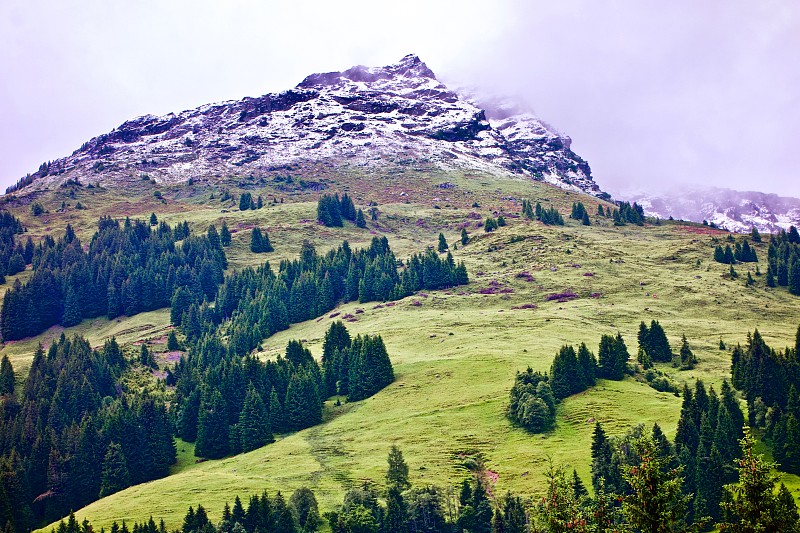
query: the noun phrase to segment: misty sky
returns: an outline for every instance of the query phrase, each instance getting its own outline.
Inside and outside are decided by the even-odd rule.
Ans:
[[[1,0],[0,5],[0,185],[3,189],[45,161],[68,155],[83,142],[140,114],[176,112],[214,101],[237,99],[291,88],[312,72],[342,70],[356,64],[377,66],[395,62],[408,53],[416,53],[449,85],[461,84],[518,97],[546,121],[573,138],[573,149],[590,163],[597,184],[613,193],[685,183],[800,195],[800,3],[790,0],[619,1],[583,0],[465,0],[345,1],[143,0],[132,2],[101,0]]]

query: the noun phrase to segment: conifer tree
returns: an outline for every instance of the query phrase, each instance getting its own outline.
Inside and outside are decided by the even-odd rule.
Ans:
[[[759,531],[798,532],[797,507],[788,502],[782,488],[776,496],[774,489],[778,477],[770,473],[774,465],[763,460],[763,456],[754,452],[754,441],[748,428],[741,441],[742,457],[738,461],[739,483],[726,486],[726,497],[722,504],[726,521],[718,525],[723,533],[746,533]]]
[[[64,306],[64,314],[61,323],[66,327],[74,326],[80,323],[82,319],[82,314],[80,300],[78,295],[71,285],[68,286]]]
[[[582,221],[582,225],[586,226],[590,226],[591,222],[588,213],[584,210],[581,221]]]
[[[167,343],[167,349],[171,351],[176,351],[181,350],[181,346],[178,340],[174,329],[168,334]]]
[[[762,238],[757,228],[753,226],[751,233],[751,239],[752,239],[754,243],[758,243],[762,242]]]
[[[220,240],[221,244],[225,247],[230,246],[232,241],[232,237],[226,222],[223,222],[220,232]]]
[[[128,465],[123,452],[121,446],[115,442],[111,442],[108,447],[107,452],[103,461],[102,472],[101,487],[99,495],[101,498],[119,491],[131,485],[131,477],[128,469]]]
[[[241,451],[248,452],[274,441],[269,424],[269,417],[262,398],[251,384],[248,388],[242,409],[239,416],[238,427],[239,434],[241,441]]]
[[[366,228],[366,222],[365,217],[363,211],[359,208],[357,212],[356,218],[355,221],[357,227],[362,228]]]
[[[158,220],[156,215],[153,211],[153,213],[151,213],[149,220],[150,226],[157,226],[158,224]]]
[[[622,475],[631,488],[631,493],[623,497],[622,510],[629,525],[639,531],[650,533],[657,533],[683,530],[685,517],[691,495],[683,495],[681,468],[670,468],[667,458],[660,457],[651,438],[643,435],[635,441],[634,448],[640,458],[640,464],[630,468]]]
[[[438,249],[439,253],[443,253],[447,251],[449,248],[448,244],[443,233],[439,233],[438,242]]]
[[[469,237],[465,228],[462,228],[461,233],[461,242],[462,246],[463,246],[467,245],[469,241]]]
[[[682,337],[682,342],[680,350],[681,368],[684,369],[693,369],[697,362],[696,358],[690,348],[687,340],[685,334]]]
[[[386,481],[387,487],[395,487],[401,492],[405,491],[412,488],[408,478],[409,472],[408,466],[405,462],[401,451],[396,445],[392,445],[388,455],[388,467],[386,475]]]
[[[8,358],[7,354],[4,354],[0,363],[0,396],[7,395],[13,395],[14,391],[15,379],[13,368]]]
[[[215,389],[205,394],[200,406],[195,451],[195,456],[211,459],[218,459],[228,454],[229,443],[228,416],[226,403],[219,390]]]

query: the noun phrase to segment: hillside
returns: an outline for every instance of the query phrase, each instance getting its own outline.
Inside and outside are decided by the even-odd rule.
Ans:
[[[680,399],[628,377],[622,382],[602,381],[587,392],[568,398],[559,407],[555,430],[537,436],[511,426],[503,414],[515,373],[529,366],[546,372],[560,345],[586,343],[595,352],[601,334],[621,332],[634,355],[639,321],[659,319],[674,347],[684,333],[701,362],[691,372],[658,365],[679,384],[701,378],[717,388],[730,371],[730,352],[718,350],[720,338],[730,345],[745,341],[746,333],[757,327],[773,347],[791,346],[800,318],[796,299],[782,290],[766,290],[762,275],[753,287],[723,277],[728,267],[713,262],[713,240],[727,234],[697,225],[672,223],[616,227],[596,215],[598,199],[521,178],[473,173],[407,171],[389,176],[350,172],[319,180],[327,192],[348,192],[359,207],[377,202],[378,218],[362,230],[348,223],[344,228],[326,228],[315,223],[317,193],[294,179],[233,179],[216,187],[168,185],[139,180],[126,191],[70,185],[10,202],[34,236],[55,232],[71,221],[80,237],[87,241],[100,214],[147,217],[151,211],[170,223],[186,220],[198,231],[224,220],[233,231],[229,270],[295,256],[306,238],[322,251],[347,238],[353,247],[365,246],[374,235],[386,235],[399,259],[434,245],[441,230],[452,247],[465,225],[472,238],[452,254],[467,263],[471,283],[465,288],[414,295],[392,306],[350,303],[335,312],[354,317],[346,326],[355,333],[381,332],[394,364],[397,381],[370,399],[339,407],[328,403],[323,424],[290,435],[256,451],[221,460],[193,463],[190,445],[178,442],[180,462],[170,477],[129,488],[78,511],[98,528],[124,518],[129,521],[163,516],[168,527],[178,527],[188,506],[203,503],[217,520],[225,501],[265,489],[287,493],[303,485],[314,489],[324,512],[339,504],[345,490],[367,477],[381,484],[389,445],[398,444],[410,465],[412,483],[454,486],[468,474],[466,466],[478,462],[497,475],[492,491],[540,494],[547,457],[574,467],[585,480],[589,474],[588,452],[595,419],[611,434],[621,434],[636,424],[658,422],[672,438],[680,409]],[[164,338],[170,313],[158,311],[127,318],[88,320],[65,331],[85,334],[96,347],[113,333],[122,343]],[[302,339],[319,358],[324,331],[333,320],[328,315],[296,325],[263,341],[261,358],[281,353],[289,339]],[[517,217],[522,199],[542,202],[568,214],[571,203],[582,200],[591,215],[591,227],[569,219],[566,226],[547,226]],[[60,334],[61,328],[53,328],[40,336],[4,346],[19,374],[24,374],[36,344]],[[268,231],[276,252],[260,256],[249,252],[249,230],[255,223]],[[245,191],[279,200],[258,211],[237,211],[235,198]],[[505,212],[508,225],[488,234],[483,231],[482,218]],[[28,207],[33,197],[50,212],[34,218]],[[548,295],[573,292],[576,299],[546,301]],[[786,475],[795,495],[800,485],[796,477]],[[234,197],[221,203],[223,188]],[[758,245],[759,256],[766,257],[766,245]],[[78,200],[86,209],[73,209]],[[61,200],[69,204],[60,214]]]

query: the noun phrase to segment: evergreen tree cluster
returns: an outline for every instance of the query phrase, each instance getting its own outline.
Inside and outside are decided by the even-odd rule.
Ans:
[[[595,385],[595,376],[597,369],[597,361],[594,354],[590,352],[585,343],[582,343],[578,349],[577,354],[573,346],[564,345],[555,357],[551,367],[550,376],[550,385],[555,397],[559,400],[586,390]]]
[[[742,242],[736,242],[733,250],[728,243],[723,250],[721,245],[715,246],[714,256],[714,260],[719,263],[732,265],[738,262],[746,263],[747,262],[759,262],[755,248],[750,245],[747,239]]]
[[[618,333],[616,337],[611,335],[603,335],[601,338],[598,351],[598,367],[596,375],[600,378],[612,380],[622,380],[628,368],[628,360],[630,356],[622,336]]]
[[[318,201],[317,214],[318,221],[327,227],[343,227],[343,220],[348,220],[354,223],[359,227],[366,227],[366,223],[362,209],[356,209],[352,200],[346,192],[340,199],[338,193],[332,196],[327,194],[322,195]]]
[[[524,372],[518,372],[515,378],[515,382],[510,392],[510,399],[506,414],[512,422],[534,433],[542,432],[551,428],[555,421],[556,407],[556,399],[550,385],[548,376],[539,372],[534,372],[530,367]]]
[[[522,215],[528,219],[533,220],[537,220],[546,225],[564,225],[563,217],[554,206],[544,209],[538,201],[534,208],[529,200],[523,200],[522,205]]]
[[[716,524],[724,532],[744,533],[757,531],[795,533],[800,530],[798,510],[791,494],[783,484],[775,491],[778,478],[771,473],[772,465],[753,452],[753,438],[747,432],[741,441],[742,455],[730,469],[739,481],[717,491],[722,501],[723,517],[716,518],[709,515],[697,516],[692,506],[697,497],[686,490],[687,470],[676,459],[673,447],[656,423],[650,436],[639,426],[622,438],[608,438],[597,423],[592,446],[593,468],[607,457],[615,462],[606,473],[616,475],[609,485],[606,476],[596,477],[595,495],[591,497],[574,469],[569,477],[564,467],[551,464],[545,473],[544,495],[536,503],[509,492],[503,496],[491,494],[478,474],[472,481],[465,479],[456,494],[431,485],[414,488],[408,477],[408,468],[399,449],[393,446],[389,453],[385,489],[380,491],[369,479],[347,491],[340,507],[323,515],[333,533],[468,533],[589,532],[633,531],[660,533],[707,530]],[[213,524],[202,504],[188,510],[180,528],[171,533],[286,533],[315,532],[322,525],[317,501],[313,490],[301,487],[286,501],[279,491],[274,497],[252,495],[245,506],[237,495],[232,506],[226,503],[219,524]],[[163,520],[157,526],[152,516],[147,522],[135,523],[131,531],[126,524],[112,523],[110,533],[167,533]],[[52,533],[93,533],[93,528],[87,520],[80,524],[71,513]],[[616,492],[615,480],[623,490]]]
[[[777,235],[771,236],[768,252],[768,260],[767,285],[771,287],[779,286],[788,288],[790,294],[800,295],[800,235],[795,227],[791,226],[789,232],[782,231]]]
[[[262,232],[259,227],[254,227],[251,233],[250,251],[254,253],[265,253],[272,252],[274,249],[270,242],[268,234],[266,232]]]
[[[746,347],[736,346],[732,352],[732,379],[734,387],[743,392],[748,404],[749,422],[752,426],[765,428],[766,434],[772,445],[773,455],[779,464],[781,470],[793,473],[800,473],[800,399],[798,391],[800,386],[800,329],[799,327],[795,347],[779,351],[770,348],[756,329],[752,336],[748,333]]]
[[[5,276],[15,275],[25,269],[26,265],[31,263],[34,250],[32,239],[28,237],[24,245],[17,240],[16,236],[21,234],[25,231],[21,221],[6,211],[0,211],[0,282],[5,283]]]
[[[589,215],[587,210],[582,202],[573,203],[571,213],[569,217],[575,220],[581,221],[583,225],[587,226],[591,225]],[[598,207],[602,208],[602,204]]]
[[[672,350],[663,328],[657,320],[652,320],[649,329],[643,321],[640,323],[638,337],[639,350],[647,360],[654,362],[671,362],[673,357]]]
[[[382,338],[378,336],[357,336],[352,342],[343,322],[339,321],[332,324],[326,333],[323,346],[322,369],[324,384],[323,389],[327,396],[346,395],[349,401],[357,401],[371,396],[394,381],[394,372]]]
[[[735,462],[741,455],[739,440],[743,435],[743,415],[733,390],[727,382],[723,382],[721,397],[712,388],[707,391],[703,382],[698,380],[693,391],[685,387],[682,410],[674,443],[670,442],[656,423],[653,427],[651,435],[646,435],[641,424],[622,437],[615,438],[607,436],[600,423],[596,422],[591,447],[591,467],[596,506],[606,499],[612,503],[603,513],[613,518],[608,525],[639,524],[649,522],[651,526],[668,522],[685,527],[691,525],[707,527],[724,519],[722,504],[725,497],[725,485],[738,481]],[[637,518],[630,513],[634,510],[645,513]]]
[[[192,342],[219,330],[227,333],[229,351],[242,357],[256,347],[262,339],[287,328],[291,324],[314,318],[332,310],[341,302],[356,301],[364,302],[393,300],[405,297],[419,290],[432,290],[469,283],[464,262],[456,265],[450,253],[443,259],[433,250],[413,255],[399,273],[396,260],[386,238],[374,237],[369,248],[353,251],[347,242],[323,256],[318,255],[311,243],[304,243],[299,258],[292,261],[282,260],[277,273],[267,263],[255,269],[248,268],[227,276],[219,291],[214,308],[184,298],[180,300],[173,299],[172,319]]]
[[[196,442],[195,453],[199,457],[218,458],[255,449],[273,441],[273,432],[281,433],[303,429],[321,422],[323,400],[335,394],[346,394],[349,401],[361,400],[374,394],[394,380],[392,365],[380,336],[358,336],[352,340],[342,322],[337,322],[327,332],[321,369],[308,350],[299,341],[289,341],[283,357],[263,362],[252,356],[240,357],[226,349],[215,335],[206,335],[190,348],[188,355],[177,363],[173,373],[175,381],[175,404],[178,408],[176,428],[178,436],[189,442]]]
[[[243,211],[248,210],[252,210],[261,209],[263,206],[263,200],[260,195],[255,199],[253,199],[252,194],[247,192],[241,194],[239,204],[239,210]]]
[[[48,236],[34,248],[32,253],[33,275],[25,284],[17,283],[4,294],[0,330],[4,340],[12,340],[34,335],[55,324],[71,327],[85,318],[106,316],[110,319],[122,315],[132,316],[140,312],[168,307],[178,291],[186,302],[198,302],[214,298],[227,263],[218,235],[215,243],[207,236],[188,236],[188,225],[180,224],[173,228],[162,221],[154,231],[143,221],[126,219],[123,224],[105,217],[100,219],[98,227],[86,251],[69,224],[64,236],[57,241]]]
[[[643,208],[635,202],[631,205],[629,202],[625,201],[619,203],[619,207],[611,212],[611,217],[615,225],[620,226],[628,224],[643,225],[645,220]]]
[[[28,378],[19,396],[7,396],[0,400],[0,478],[4,481],[0,494],[0,523],[9,523],[18,531],[29,530],[42,520],[50,521],[64,515],[72,509],[81,508],[99,497],[138,483],[165,476],[176,459],[172,422],[165,403],[147,394],[126,395],[119,384],[119,379],[127,363],[113,337],[100,351],[93,350],[85,339],[78,337],[69,339],[63,335],[45,351],[39,347],[35,353]]]

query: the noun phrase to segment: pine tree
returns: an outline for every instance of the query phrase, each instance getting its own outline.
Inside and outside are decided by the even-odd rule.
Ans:
[[[800,258],[796,255],[794,255],[789,263],[788,276],[788,287],[790,294],[796,295],[800,295]]]
[[[252,202],[252,197],[251,193],[247,192],[242,194],[240,197],[239,206],[240,211],[250,210]]]
[[[221,244],[225,247],[230,246],[232,241],[232,237],[226,222],[223,222],[220,232],[220,240]]]
[[[218,459],[228,454],[229,438],[227,406],[219,390],[214,390],[206,393],[200,406],[195,451],[195,456],[211,459]]]
[[[294,492],[289,500],[289,505],[296,515],[298,523],[303,532],[311,533],[317,529],[320,520],[317,500],[312,490],[306,487],[301,487]]]
[[[265,231],[262,235],[260,228],[256,227],[251,231],[251,241],[250,248],[252,253],[266,253],[271,252],[274,250],[269,240],[268,234]]]
[[[582,218],[582,225],[586,226],[590,226],[591,224],[590,219],[588,213],[584,210]]]
[[[449,248],[448,244],[443,233],[439,233],[438,242],[438,249],[439,253],[443,253],[447,251]]]
[[[150,226],[157,226],[158,224],[158,220],[156,215],[153,211],[153,213],[151,213],[149,220]]]
[[[357,212],[356,218],[355,222],[357,227],[362,228],[366,228],[366,222],[365,217],[363,211],[359,208]]]
[[[176,351],[181,350],[181,346],[178,340],[176,335],[175,330],[171,330],[168,335],[167,342],[167,349],[171,351]]]
[[[762,238],[757,228],[753,226],[751,233],[751,239],[752,239],[754,243],[758,243],[762,242]]]
[[[242,410],[239,416],[238,427],[242,452],[248,452],[274,441],[269,423],[269,417],[263,401],[259,394],[251,384],[246,393]]]
[[[73,289],[72,285],[69,285],[65,298],[63,319],[61,323],[66,327],[74,326],[80,323],[82,319],[82,314],[80,301],[77,292]]]
[[[463,246],[467,245],[469,241],[469,237],[465,228],[462,228],[461,233],[461,242],[462,246]]]
[[[682,344],[680,349],[681,369],[693,369],[697,362],[696,358],[690,348],[687,340],[685,334],[682,337]]]
[[[404,533],[408,531],[408,515],[407,506],[402,495],[401,490],[397,485],[390,485],[387,491],[386,504],[386,515],[383,524],[383,530],[387,533]]]
[[[0,363],[0,396],[7,395],[13,395],[14,391],[15,379],[13,368],[6,354],[4,354]]]
[[[622,511],[630,525],[640,531],[650,533],[658,533],[681,530],[683,525],[691,495],[683,495],[681,468],[669,468],[668,458],[659,457],[652,439],[643,435],[635,441],[634,447],[641,460],[638,466],[631,467],[622,475],[631,488],[631,493],[623,498]]]
[[[778,477],[772,473],[773,464],[764,461],[763,456],[754,452],[754,440],[747,428],[740,444],[744,454],[738,461],[739,483],[725,486],[726,496],[722,505],[727,520],[719,525],[722,533],[747,533],[759,531],[790,532],[798,532],[797,513],[796,505],[789,504],[782,489],[776,497],[774,489]]]
[[[131,477],[128,469],[128,465],[121,447],[118,443],[111,442],[108,447],[106,454],[103,461],[101,485],[99,496],[101,498],[119,491],[131,485]]]

